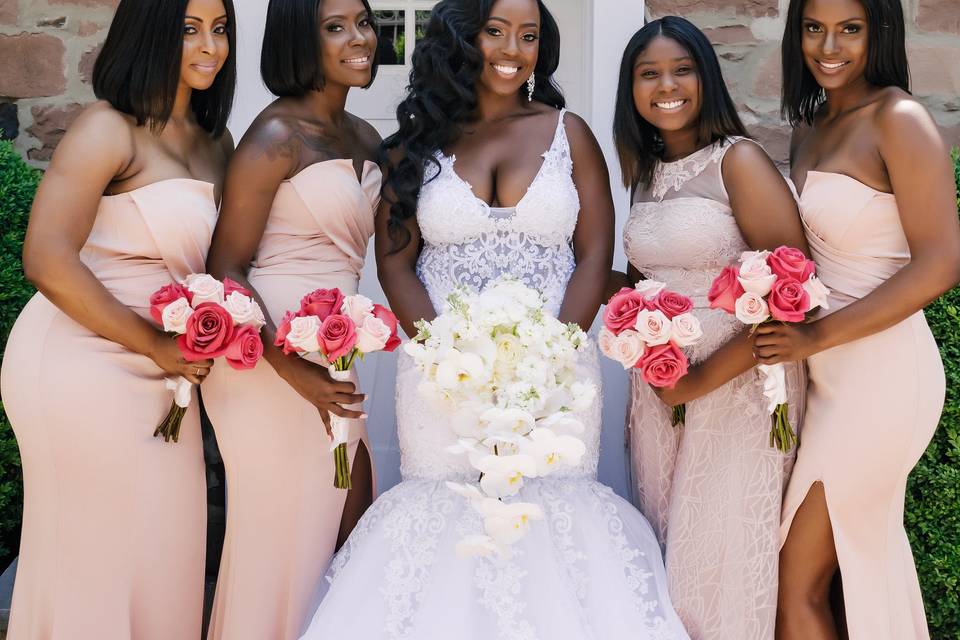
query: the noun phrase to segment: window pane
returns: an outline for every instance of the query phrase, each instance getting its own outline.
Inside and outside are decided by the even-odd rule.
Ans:
[[[418,10],[415,12],[416,24],[416,40],[419,41],[425,34],[427,25],[430,19],[431,11],[427,10]]]
[[[377,27],[378,42],[377,55],[377,62],[381,65],[405,65],[405,11],[401,10],[374,10]]]

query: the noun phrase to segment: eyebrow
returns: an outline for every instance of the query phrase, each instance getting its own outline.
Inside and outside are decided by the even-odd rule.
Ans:
[[[345,15],[341,15],[332,15],[321,19],[321,22],[324,23],[335,19],[346,20],[350,18]],[[365,10],[359,13],[357,17],[369,17],[369,13]]]
[[[845,24],[850,22],[859,21],[866,21],[866,18],[856,17],[852,17],[841,21],[836,24]],[[811,22],[815,22],[818,24],[825,24],[813,18],[807,16],[803,16],[802,20],[806,20]]]
[[[185,19],[189,19],[197,21],[202,23],[204,20],[199,17],[189,15],[185,15]],[[212,20],[215,22],[222,19],[226,19],[229,17],[225,14],[224,14]]]
[[[507,25],[513,25],[510,21],[504,18],[492,16],[487,20],[501,22]],[[533,21],[528,23],[524,23],[519,26],[523,27],[529,27],[538,28],[541,26]]]
[[[681,56],[683,57],[678,57],[671,60],[671,62],[678,62],[682,61],[693,60],[693,56]],[[635,65],[636,66],[653,64],[657,63],[654,61],[642,60],[638,60]]]

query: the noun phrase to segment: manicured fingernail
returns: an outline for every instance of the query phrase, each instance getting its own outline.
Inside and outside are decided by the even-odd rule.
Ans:
[[[360,416],[360,419],[365,419],[369,416],[365,413]]]

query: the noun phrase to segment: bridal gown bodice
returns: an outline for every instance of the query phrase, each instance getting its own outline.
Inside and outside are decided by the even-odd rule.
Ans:
[[[417,273],[438,313],[444,310],[447,297],[458,285],[479,291],[498,278],[509,276],[545,294],[548,312],[557,316],[575,264],[572,241],[581,207],[573,177],[570,149],[561,115],[551,146],[543,155],[543,164],[527,191],[515,207],[492,207],[475,195],[471,186],[456,173],[455,157],[436,152],[436,165],[430,166],[420,196],[417,217],[424,245],[417,263]],[[476,474],[465,457],[450,456],[444,449],[456,440],[449,429],[438,429],[428,409],[417,396],[416,388],[419,376],[408,357],[401,355],[397,405],[402,477],[406,479],[468,478]],[[559,475],[596,475],[599,455],[600,407],[599,400],[579,418],[584,421],[587,452],[579,466]],[[582,360],[582,375],[600,381],[596,355],[591,345]]]

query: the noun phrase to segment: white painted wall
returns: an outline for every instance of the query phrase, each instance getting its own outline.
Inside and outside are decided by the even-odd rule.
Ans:
[[[622,269],[626,265],[620,238],[629,207],[628,195],[621,185],[611,133],[618,72],[623,49],[629,39],[644,22],[644,0],[545,0],[560,22],[563,51],[557,77],[568,99],[569,108],[584,117],[593,129],[602,147],[611,171],[611,181],[617,206],[617,232],[615,267]],[[359,365],[363,391],[368,394],[369,428],[381,493],[399,481],[399,451],[395,429],[394,402],[395,355],[379,354]],[[229,127],[238,140],[257,114],[272,99],[259,78],[259,55],[267,3],[263,0],[237,0],[239,49],[238,54],[239,80],[236,103]],[[606,361],[603,366],[605,398],[600,480],[625,496],[628,490],[623,441],[623,429],[626,400],[626,377],[620,366]],[[390,116],[405,83],[406,69],[382,67],[374,88],[371,92],[353,91],[348,105],[349,110],[370,120],[384,136],[393,130],[394,124]],[[371,244],[359,291],[377,301],[385,302],[376,274]],[[402,7],[411,10],[433,6],[430,0],[372,0],[374,9]]]

